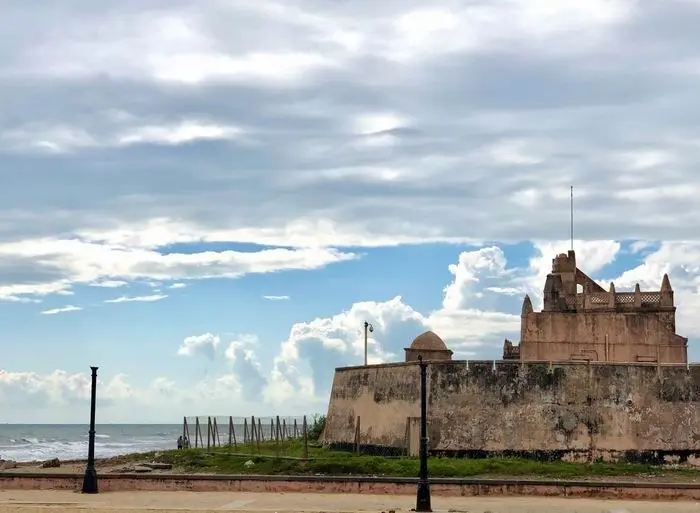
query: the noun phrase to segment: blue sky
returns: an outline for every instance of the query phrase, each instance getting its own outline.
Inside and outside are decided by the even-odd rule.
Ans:
[[[569,185],[576,190],[576,246],[580,267],[604,284],[614,279],[618,289],[655,289],[668,272],[678,300],[678,333],[690,337],[690,357],[697,360],[700,244],[697,233],[700,145],[697,117],[697,2],[474,0],[324,2],[320,0],[196,1],[40,2],[4,5],[0,25],[5,43],[0,49],[0,337],[0,422],[83,422],[88,396],[88,365],[100,365],[100,420],[166,422],[188,415],[275,415],[323,412],[334,367],[362,362],[362,322],[375,324],[369,355],[373,362],[401,359],[403,349],[421,330],[434,329],[463,358],[498,358],[505,337],[517,340],[520,305],[526,292],[537,301],[554,254],[569,248]]]

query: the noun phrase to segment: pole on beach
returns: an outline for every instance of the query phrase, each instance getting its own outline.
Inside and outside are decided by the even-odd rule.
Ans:
[[[98,493],[98,486],[97,475],[95,467],[95,423],[96,405],[97,367],[90,367],[92,372],[91,389],[91,403],[90,422],[88,448],[88,459],[83,482],[82,493],[94,494]]]
[[[428,478],[428,447],[427,424],[427,363],[423,361],[423,357],[419,355],[420,379],[420,472],[418,485],[415,512],[432,512],[430,490]]]

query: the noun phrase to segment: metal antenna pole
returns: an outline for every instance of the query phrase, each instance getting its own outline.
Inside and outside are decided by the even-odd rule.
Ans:
[[[571,250],[574,251],[574,203],[573,188],[573,184],[570,188],[570,230]]]

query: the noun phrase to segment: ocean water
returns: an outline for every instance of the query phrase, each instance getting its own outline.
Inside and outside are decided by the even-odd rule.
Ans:
[[[40,425],[0,424],[0,459],[12,460],[20,462],[39,461],[54,458],[65,460],[87,458],[88,442],[88,425]],[[100,458],[153,450],[176,448],[176,441],[182,430],[182,425],[148,425],[111,424],[111,425],[96,425],[95,455]]]

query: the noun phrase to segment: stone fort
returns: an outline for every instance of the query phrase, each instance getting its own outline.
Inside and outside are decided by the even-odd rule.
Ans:
[[[479,456],[504,455],[587,461],[608,460],[659,462],[700,460],[700,364],[687,364],[687,338],[676,333],[674,296],[668,276],[664,274],[659,291],[641,291],[638,284],[632,292],[617,292],[612,282],[607,291],[577,267],[575,251],[555,256],[543,288],[543,311],[535,311],[528,295],[523,300],[519,344],[505,340],[502,361],[458,361],[440,337],[432,332],[421,333],[405,351],[405,362],[341,368],[336,369],[328,409],[324,439],[333,446],[374,448],[401,454],[417,454],[419,439],[419,356],[428,362],[428,423],[430,451],[434,454]]]

